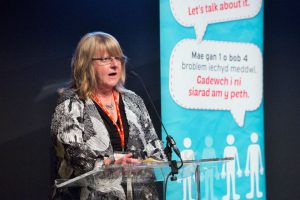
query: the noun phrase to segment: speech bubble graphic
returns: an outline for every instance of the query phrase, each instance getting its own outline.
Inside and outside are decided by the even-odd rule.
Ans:
[[[171,96],[177,104],[185,108],[192,109],[226,110],[230,110],[237,124],[242,127],[244,123],[245,112],[256,110],[259,106],[262,100],[263,87],[263,82],[262,55],[260,50],[256,45],[248,43],[221,42],[217,41],[210,41],[204,40],[200,43],[193,39],[185,39],[178,42],[172,51],[170,60],[169,87]]]
[[[197,40],[201,41],[203,37],[206,30],[206,25],[213,23],[223,22],[242,19],[250,18],[254,16],[258,13],[260,9],[262,4],[262,0],[170,0],[170,5],[173,15],[178,22],[182,25],[186,27],[194,27],[195,29]]]

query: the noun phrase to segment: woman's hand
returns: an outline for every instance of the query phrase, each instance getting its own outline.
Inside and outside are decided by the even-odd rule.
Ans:
[[[106,167],[107,166],[111,164],[113,164],[113,160],[112,160],[108,158],[104,160],[103,159],[103,163]]]
[[[131,153],[127,153],[129,154],[126,154],[122,157],[115,161],[115,164],[136,164],[141,163],[141,161],[137,159],[132,158],[133,154]]]

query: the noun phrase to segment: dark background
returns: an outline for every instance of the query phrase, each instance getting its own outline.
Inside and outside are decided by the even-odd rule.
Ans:
[[[29,3],[22,1],[13,1],[1,3],[0,58],[0,100],[1,106],[0,119],[1,123],[0,146],[0,187],[1,199],[47,199],[50,186],[53,180],[53,165],[52,146],[49,136],[50,119],[53,112],[57,97],[56,90],[66,85],[69,80],[71,57],[78,41],[85,33],[93,31],[105,31],[115,36],[119,41],[129,59],[127,70],[136,70],[144,80],[158,110],[160,111],[159,53],[159,2],[152,0],[143,1],[133,0],[127,1],[121,0],[107,1],[91,0],[85,1],[67,0],[63,1],[55,0],[49,1],[33,0]],[[265,125],[265,149],[267,184],[267,198],[272,200],[291,199],[300,199],[300,193],[298,181],[299,175],[299,165],[300,113],[300,82],[298,78],[300,66],[299,56],[300,48],[300,18],[297,14],[300,2],[295,0],[291,1],[272,0],[265,2],[264,87]],[[139,82],[128,75],[127,88],[132,89],[143,97],[152,117],[157,131],[160,131],[159,123]]]
[[[299,77],[300,69],[300,60],[299,56],[300,50],[300,19],[299,15],[300,1],[293,0],[289,1],[274,0],[270,1],[265,1],[265,13],[264,56],[264,84],[265,128],[265,153],[267,186],[267,195],[268,199],[273,200],[294,199],[292,200],[300,199],[300,186],[299,181],[300,175],[299,171],[300,161],[299,157],[300,137],[300,81]]]

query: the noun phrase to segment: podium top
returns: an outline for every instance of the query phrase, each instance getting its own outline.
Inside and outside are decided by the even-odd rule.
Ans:
[[[124,182],[129,176],[134,182],[144,182],[148,180],[153,182],[154,181],[160,181],[164,180],[170,171],[169,161],[159,161],[157,162],[142,162],[138,164],[116,164],[105,166],[100,167],[81,175],[76,177],[72,179],[59,179],[55,180],[55,184],[57,188],[66,187],[85,186],[89,186],[102,179],[120,179],[121,176]],[[211,168],[228,161],[235,160],[231,156],[226,158],[217,158],[207,159],[193,160],[183,161],[183,165],[181,170],[179,172],[179,176],[189,176],[194,173],[197,166],[202,166],[206,169]],[[181,165],[181,161],[177,161],[177,166]]]

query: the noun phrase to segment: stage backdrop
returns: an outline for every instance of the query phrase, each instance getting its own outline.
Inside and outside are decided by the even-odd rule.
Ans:
[[[175,139],[184,159],[197,159],[227,157],[234,157],[234,161],[203,172],[206,181],[202,180],[201,195],[203,199],[266,199],[265,180],[264,148],[263,97],[263,0],[160,0],[160,7],[161,71],[161,83],[162,117],[168,131]],[[196,199],[195,187],[189,188],[189,182],[194,182],[193,177],[187,178],[174,182],[168,183],[167,199]]]

